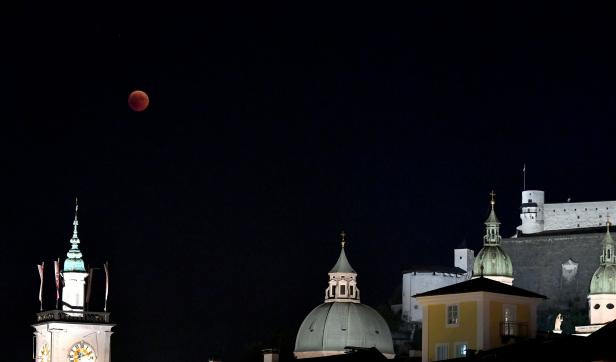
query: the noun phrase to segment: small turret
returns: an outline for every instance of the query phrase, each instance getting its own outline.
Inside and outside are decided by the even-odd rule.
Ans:
[[[536,190],[528,190],[522,192],[522,198],[520,212],[520,218],[522,223],[517,229],[524,234],[529,234],[538,233],[544,231],[544,191]]]

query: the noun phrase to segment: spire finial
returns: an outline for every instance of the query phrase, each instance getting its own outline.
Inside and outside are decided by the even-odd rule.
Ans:
[[[490,202],[493,207],[495,204],[495,197],[496,195],[493,189],[490,194],[491,198],[491,202]]]
[[[344,248],[346,241],[346,234],[343,230],[340,234],[341,238],[341,242],[342,248]]]
[[[611,224],[611,222],[608,214],[607,219],[606,225],[607,231],[608,232],[609,232]]]
[[[73,234],[73,239],[78,239],[78,234],[77,230],[78,222],[78,199],[76,196],[75,201],[75,218],[73,223],[74,227]]]

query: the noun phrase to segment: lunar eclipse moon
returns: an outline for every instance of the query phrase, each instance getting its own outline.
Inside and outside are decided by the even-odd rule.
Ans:
[[[136,90],[131,92],[128,98],[128,104],[131,109],[136,112],[140,112],[145,110],[149,104],[149,99],[148,95],[144,92],[140,90]]]

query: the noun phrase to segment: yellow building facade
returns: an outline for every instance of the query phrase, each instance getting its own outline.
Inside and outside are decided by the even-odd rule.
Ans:
[[[416,295],[417,300],[423,308],[422,337],[422,361],[435,361],[454,358],[465,357],[469,350],[479,351],[498,347],[522,339],[536,337],[536,314],[537,306],[545,297],[535,293],[486,278],[476,278],[468,281]]]

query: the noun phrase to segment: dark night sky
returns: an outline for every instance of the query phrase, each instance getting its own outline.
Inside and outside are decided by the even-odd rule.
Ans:
[[[338,233],[343,229],[348,233],[348,258],[358,272],[363,302],[376,307],[387,302],[400,282],[402,270],[413,264],[452,264],[452,249],[464,239],[477,251],[480,246],[490,193],[494,188],[505,237],[511,235],[517,223],[523,163],[527,163],[529,187],[546,190],[547,202],[616,199],[616,174],[613,167],[616,108],[616,62],[612,9],[538,6],[485,7],[443,3],[413,8],[337,8],[310,4],[303,8],[240,4],[189,6],[176,1],[159,6],[146,2],[23,2],[6,46],[13,68],[5,78],[9,89],[1,139],[3,206],[1,216],[4,278],[0,278],[3,341],[11,361],[28,361],[31,355],[31,324],[38,309],[36,263],[64,256],[69,247],[74,197],[80,197],[80,235],[86,263],[99,266],[107,259],[113,268],[109,308],[117,325],[112,344],[115,361],[173,361],[190,346],[204,358],[219,353],[227,360],[238,359],[246,345],[270,345],[277,334],[292,339],[304,316],[322,301],[328,272],[339,254]],[[148,92],[152,105],[141,114],[127,108],[127,95],[136,88]],[[52,290],[48,287],[46,307],[52,307]]]

